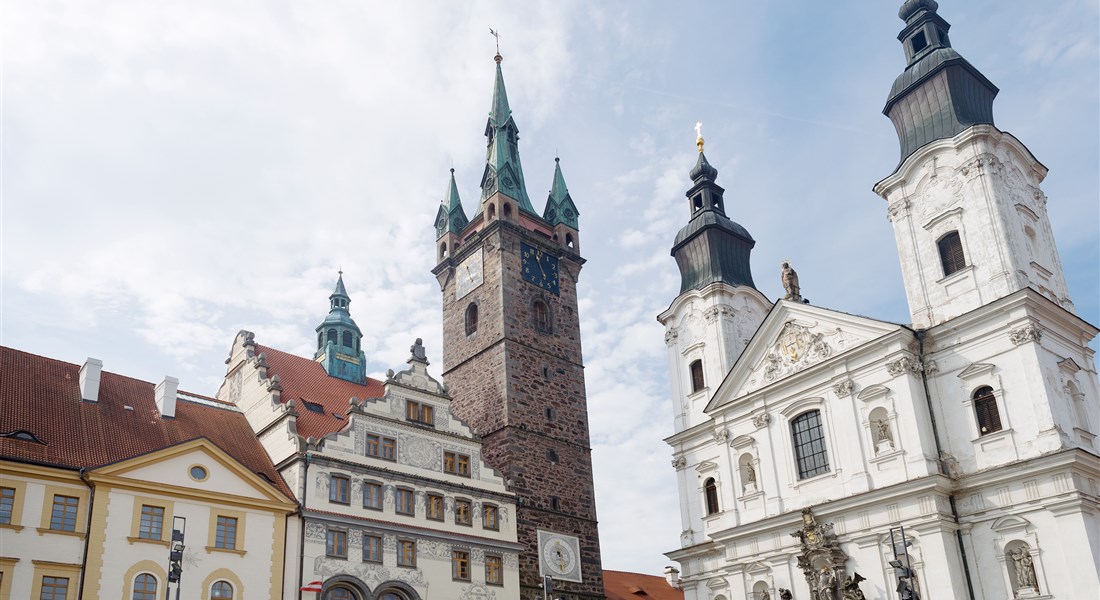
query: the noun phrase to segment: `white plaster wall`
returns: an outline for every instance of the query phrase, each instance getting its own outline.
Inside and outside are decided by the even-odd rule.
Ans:
[[[46,482],[4,471],[4,478],[25,483],[21,521],[13,524],[24,527],[19,531],[7,528],[0,528],[0,555],[10,558],[19,558],[10,576],[12,581],[11,598],[30,598],[33,583],[34,559],[70,564],[79,564],[83,561],[84,541],[75,536],[48,533],[40,534],[36,529],[50,525],[42,522],[43,505],[52,504],[52,497],[46,498],[46,485],[64,489],[71,489],[86,493],[88,488],[82,485],[78,486],[55,481]],[[89,508],[83,501],[80,508],[87,516]],[[70,581],[71,586],[78,586],[80,581]]]

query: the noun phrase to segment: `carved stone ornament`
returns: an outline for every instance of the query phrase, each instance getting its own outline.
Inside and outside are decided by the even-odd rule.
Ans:
[[[729,318],[733,318],[735,313],[731,307],[723,305],[713,306],[704,311],[704,316],[708,323],[714,323],[720,316]]]
[[[671,346],[677,343],[678,336],[678,332],[676,328],[670,328],[666,333],[664,338],[666,345]]]
[[[895,377],[905,374],[917,374],[921,372],[921,364],[908,356],[904,356],[888,363],[887,364],[887,371],[890,376]]]
[[[721,429],[713,432],[714,439],[716,443],[723,444],[729,440],[730,436],[730,432],[726,429]]]
[[[753,416],[752,421],[754,426],[758,428],[758,429],[767,427],[770,422],[771,418],[769,414],[765,412]]]
[[[801,551],[797,557],[797,562],[804,575],[811,592],[811,599],[816,600],[839,600],[849,596],[842,596],[843,589],[839,582],[847,584],[852,581],[846,570],[847,555],[840,547],[840,543],[834,531],[832,523],[818,524],[810,508],[806,508],[802,510],[803,527],[790,535],[799,539]]]
[[[911,205],[908,200],[900,200],[902,201],[896,202],[888,207],[888,220],[892,222],[899,218],[907,216]]]
[[[678,457],[672,459],[671,463],[672,467],[678,470],[684,468],[686,465],[686,459],[682,457]]]
[[[809,328],[794,322],[787,322],[778,339],[769,351],[765,358],[763,378],[765,382],[772,382],[787,374],[794,372],[826,359],[832,355],[832,348],[824,339],[824,334],[811,332]]]
[[[854,389],[854,383],[850,380],[844,380],[834,385],[832,389],[834,393],[837,397],[846,397],[851,395]]]
[[[1028,342],[1039,342],[1041,338],[1042,333],[1038,326],[1034,323],[1030,323],[1023,327],[1013,330],[1009,334],[1009,338],[1012,343],[1017,346]]]

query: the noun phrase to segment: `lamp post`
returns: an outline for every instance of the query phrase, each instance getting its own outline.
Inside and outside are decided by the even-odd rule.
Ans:
[[[185,548],[184,541],[184,537],[186,525],[186,517],[176,516],[173,519],[173,526],[170,550],[167,581],[165,587],[165,600],[169,600],[169,587],[171,583],[176,583],[176,600],[180,599],[180,581],[182,573],[182,568],[183,552]]]
[[[913,584],[915,574],[912,568],[912,563],[907,548],[913,543],[905,539],[904,526],[890,528],[890,538],[894,559],[889,561],[889,565],[894,568],[898,582],[896,590],[901,600],[920,600],[920,596]]]

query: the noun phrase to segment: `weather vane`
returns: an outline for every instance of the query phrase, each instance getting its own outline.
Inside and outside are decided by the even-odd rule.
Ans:
[[[490,28],[489,30],[492,36],[494,36],[496,43],[496,54],[497,62],[500,62],[501,57],[499,45],[500,37],[501,37],[498,31],[493,30],[495,29]]]
[[[699,152],[703,152],[704,142],[701,132],[702,126],[702,122],[697,122],[695,126],[695,130],[697,134],[697,138],[696,142]]]

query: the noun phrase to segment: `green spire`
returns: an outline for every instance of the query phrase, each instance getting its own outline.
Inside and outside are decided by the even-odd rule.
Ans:
[[[543,217],[552,227],[560,223],[579,231],[578,221],[579,211],[569,195],[568,189],[561,170],[559,158],[555,158],[555,170],[552,187],[549,194]]]
[[[485,131],[487,139],[487,150],[486,165],[481,183],[483,201],[498,191],[516,200],[520,210],[537,217],[527,193],[518,148],[518,131],[508,101],[501,66],[502,57],[498,54],[495,58],[497,65],[491,108]]]
[[[437,212],[435,223],[437,235],[437,239],[448,233],[460,234],[467,224],[468,220],[463,210],[454,175],[453,167],[450,171],[451,175],[447,191]]]

